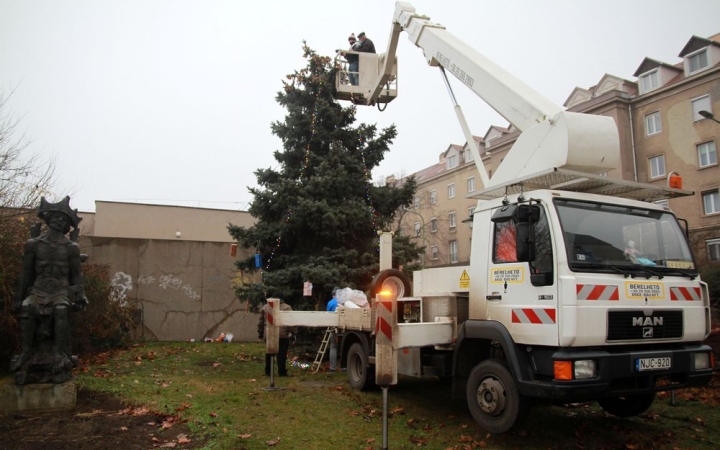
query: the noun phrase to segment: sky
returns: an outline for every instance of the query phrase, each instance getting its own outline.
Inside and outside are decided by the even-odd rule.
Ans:
[[[387,46],[396,2],[389,0],[337,1],[103,0],[0,0],[0,93],[9,98],[4,113],[20,120],[17,132],[32,140],[27,151],[56,164],[55,190],[47,196],[58,199],[70,194],[73,208],[93,212],[97,201],[136,202],[245,211],[252,199],[247,187],[256,186],[255,169],[278,166],[272,152],[282,149],[282,142],[271,133],[271,123],[284,120],[285,110],[274,101],[286,75],[307,65],[302,53],[303,40],[321,55],[334,56],[336,49],[346,48],[348,34],[364,31],[382,54]],[[645,56],[675,65],[681,50],[692,36],[708,37],[720,32],[720,0],[595,1],[561,0],[416,0],[409,3],[426,16],[561,107],[575,87],[590,88],[607,73],[634,81],[633,75]],[[464,137],[439,70],[428,66],[422,52],[402,34],[398,48],[398,97],[382,112],[373,107],[358,106],[357,123],[375,123],[381,128],[396,124],[399,133],[383,162],[371,173],[375,181],[390,175],[405,176],[434,164],[450,144],[464,144]],[[491,125],[508,126],[506,121],[451,75],[451,85],[474,134],[482,137]]]

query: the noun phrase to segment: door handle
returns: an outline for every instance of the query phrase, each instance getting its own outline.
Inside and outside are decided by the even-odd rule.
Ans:
[[[502,296],[499,294],[494,294],[492,295],[488,295],[486,296],[486,300],[502,300]]]

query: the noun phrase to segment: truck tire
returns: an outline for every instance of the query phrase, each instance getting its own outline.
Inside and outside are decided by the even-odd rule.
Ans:
[[[375,374],[371,366],[368,365],[368,356],[362,344],[356,342],[351,345],[348,351],[346,371],[349,384],[356,390],[368,390],[375,386]]]
[[[373,298],[380,292],[384,290],[388,290],[396,294],[398,298],[412,295],[411,294],[411,284],[406,274],[400,270],[394,269],[387,269],[378,273],[373,279],[370,285],[370,297]]]
[[[513,376],[505,365],[496,360],[486,360],[475,366],[469,376],[466,392],[468,406],[472,416],[479,426],[491,433],[498,434],[504,433],[521,424],[530,412],[530,400],[519,393]]]
[[[617,417],[624,418],[633,417],[641,414],[648,410],[653,404],[655,397],[655,392],[650,393],[638,394],[625,396],[599,399],[598,403],[604,411]]]

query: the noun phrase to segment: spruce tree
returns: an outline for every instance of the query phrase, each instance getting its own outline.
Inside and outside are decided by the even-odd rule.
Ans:
[[[243,274],[262,272],[252,283],[247,276],[236,287],[236,294],[242,300],[248,300],[255,311],[270,297],[278,297],[300,310],[323,309],[334,286],[365,290],[379,268],[378,231],[389,229],[396,211],[412,202],[416,185],[412,179],[400,186],[377,186],[372,183],[371,172],[383,159],[396,135],[395,125],[378,131],[376,125],[360,124],[355,127],[355,105],[343,106],[334,99],[334,68],[331,58],[319,55],[304,43],[303,50],[308,66],[289,75],[275,100],[287,110],[284,122],[272,122],[271,132],[282,140],[283,150],[274,152],[278,167],[255,170],[258,188],[248,188],[254,198],[248,210],[257,221],[252,227],[228,226],[229,232],[241,248],[258,252],[260,265],[254,255],[236,262]],[[418,259],[420,249],[401,236],[395,239],[393,263],[396,267]],[[306,280],[313,284],[312,298],[303,297],[303,284]]]

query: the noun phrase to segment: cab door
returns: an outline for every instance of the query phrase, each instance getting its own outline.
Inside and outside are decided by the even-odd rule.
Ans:
[[[500,321],[510,332],[515,342],[542,345],[557,345],[557,285],[554,267],[553,241],[543,204],[535,202],[527,204],[517,204],[500,207],[494,212],[491,220],[493,224],[492,250],[489,254],[486,293],[486,319]]]

